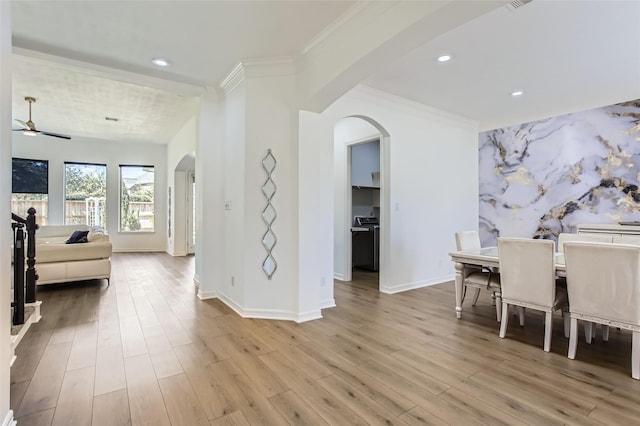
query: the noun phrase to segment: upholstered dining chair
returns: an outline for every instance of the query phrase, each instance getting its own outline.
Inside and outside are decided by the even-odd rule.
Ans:
[[[551,314],[556,310],[563,310],[563,315],[567,321],[566,310],[568,303],[566,289],[560,286],[556,287],[555,252],[555,243],[551,240],[512,238],[500,237],[498,241],[498,245],[502,290],[502,320],[499,337],[504,338],[508,327],[508,310],[511,305],[543,311],[545,316],[544,352],[550,352],[553,319]]]
[[[616,238],[619,238],[620,236],[608,234],[584,233],[560,233],[558,236],[557,252],[564,255],[564,244],[567,242],[585,242],[608,243],[616,242]],[[596,334],[596,328],[593,323],[584,320],[584,324],[585,340],[589,345]],[[609,332],[608,326],[604,325],[602,327],[602,338],[605,342],[608,340]],[[636,237],[636,241],[640,242],[640,237]]]
[[[565,259],[568,291],[570,306],[571,325],[568,358],[575,359],[577,349],[578,333],[577,320],[583,320],[629,330],[633,332],[631,361],[633,379],[640,379],[640,245],[605,244],[573,242],[565,244]]]
[[[476,305],[481,289],[485,289],[492,292],[492,296],[496,307],[496,318],[499,323],[501,320],[501,296],[500,273],[474,266],[466,266],[463,272],[463,282],[465,290],[464,292],[465,296],[468,287],[474,288],[475,290],[472,306]],[[455,233],[457,251],[475,251],[480,250],[481,246],[480,238],[477,231],[464,231]]]

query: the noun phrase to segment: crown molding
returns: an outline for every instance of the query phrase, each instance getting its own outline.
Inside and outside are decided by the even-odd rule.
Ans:
[[[265,58],[245,59],[239,62],[221,83],[220,86],[224,93],[228,94],[232,91],[246,78],[255,78],[296,75],[296,67],[293,59],[289,57],[275,57],[273,58]]]
[[[232,91],[244,80],[245,76],[245,71],[244,67],[242,63],[238,63],[233,69],[221,83],[220,86],[224,93],[228,94]]]

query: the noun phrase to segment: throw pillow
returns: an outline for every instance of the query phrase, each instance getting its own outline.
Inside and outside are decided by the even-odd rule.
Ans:
[[[66,242],[66,244],[85,243],[88,241],[87,238],[89,231],[74,231],[70,237]]]

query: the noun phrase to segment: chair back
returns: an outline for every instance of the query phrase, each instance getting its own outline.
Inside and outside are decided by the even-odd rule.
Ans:
[[[581,241],[587,242],[608,243],[612,243],[614,237],[610,234],[595,234],[583,233],[579,234],[567,233],[560,233],[558,236],[558,240],[557,249],[559,253],[564,253],[564,243],[568,242]]]
[[[575,242],[565,244],[565,257],[567,280],[567,286],[571,312],[579,314],[631,325],[640,325],[640,246]]]
[[[555,244],[553,240],[510,238],[500,237],[498,243],[502,296],[503,300],[509,303],[526,303],[548,308],[553,307],[556,295],[555,286],[556,273],[555,268]]]
[[[634,235],[617,234],[613,235],[613,244],[617,244],[640,245],[640,235]]]
[[[456,241],[456,246],[458,251],[476,251],[481,249],[481,244],[479,234],[477,231],[463,231],[455,233]]]

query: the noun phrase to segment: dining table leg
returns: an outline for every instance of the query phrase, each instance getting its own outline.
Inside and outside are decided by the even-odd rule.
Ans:
[[[456,315],[459,320],[462,316],[462,308],[463,286],[463,278],[464,264],[459,262],[455,262],[455,283]]]

